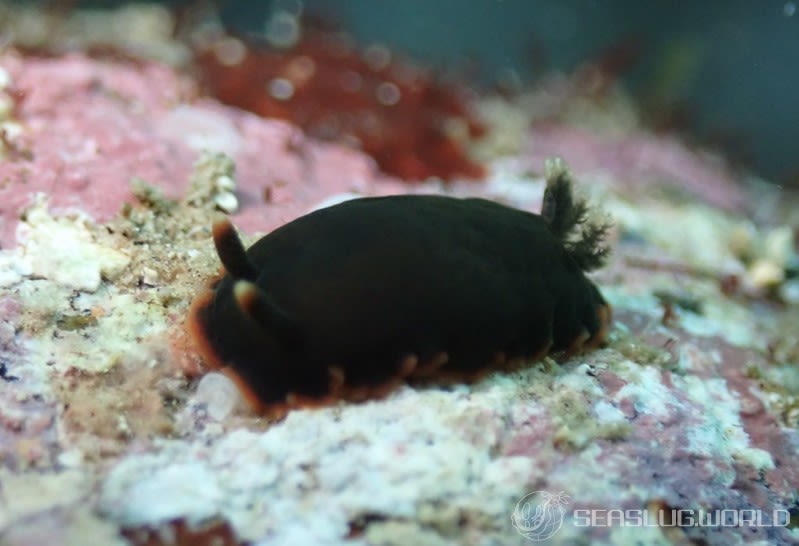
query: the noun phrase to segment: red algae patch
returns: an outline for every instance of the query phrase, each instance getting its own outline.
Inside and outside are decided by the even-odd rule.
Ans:
[[[340,34],[304,28],[302,36],[291,48],[283,49],[229,36],[221,36],[207,44],[197,53],[197,63],[210,93],[221,101],[256,113],[264,117],[289,120],[304,129],[311,137],[350,143],[374,158],[383,172],[406,180],[482,178],[487,174],[485,168],[469,156],[467,142],[482,135],[485,130],[470,107],[467,87],[439,81],[432,71],[400,60],[386,47],[375,45],[361,52]]]

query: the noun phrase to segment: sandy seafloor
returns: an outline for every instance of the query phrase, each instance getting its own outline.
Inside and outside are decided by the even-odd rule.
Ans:
[[[165,65],[93,59],[78,53],[31,59],[8,47],[0,57],[0,121],[6,134],[0,156],[0,545],[48,544],[471,545],[532,544],[512,526],[511,517],[520,498],[534,490],[568,496],[561,512],[550,506],[547,518],[564,518],[549,544],[797,544],[799,421],[799,285],[790,277],[797,270],[795,197],[728,168],[722,158],[695,151],[675,137],[653,135],[640,126],[622,95],[595,104],[562,78],[514,103],[493,99],[480,105],[494,127],[483,146],[490,173],[487,181],[409,185],[380,173],[372,160],[356,151],[307,138],[294,127],[197,98],[191,81]],[[356,196],[416,192],[484,196],[534,212],[541,206],[543,157],[563,155],[578,175],[579,188],[614,218],[612,262],[593,276],[616,311],[608,347],[560,363],[548,358],[516,373],[494,373],[476,384],[399,389],[383,400],[293,412],[276,424],[250,414],[218,374],[203,375],[203,367],[181,327],[191,300],[219,267],[210,238],[210,221],[225,210],[250,240],[314,208]],[[648,510],[695,510],[760,511],[761,526],[581,525],[573,510]],[[791,513],[793,524],[773,521]]]

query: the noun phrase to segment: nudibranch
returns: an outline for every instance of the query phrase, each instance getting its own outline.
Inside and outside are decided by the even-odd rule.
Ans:
[[[435,195],[407,195],[356,199],[309,213],[272,231],[246,250],[229,220],[213,225],[213,240],[225,273],[211,282],[207,290],[193,302],[188,321],[189,329],[209,365],[231,376],[256,412],[279,417],[292,408],[383,396],[404,381],[474,380],[490,370],[513,367],[558,352],[567,357],[604,344],[610,327],[611,309],[594,283],[584,273],[602,266],[608,254],[606,222],[590,220],[586,202],[573,196],[571,175],[562,160],[547,161],[547,183],[540,216],[479,198],[462,199]]]

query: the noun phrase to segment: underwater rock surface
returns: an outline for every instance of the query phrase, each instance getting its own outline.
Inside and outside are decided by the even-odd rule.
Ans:
[[[581,187],[604,205],[618,226],[612,264],[594,277],[617,313],[609,347],[558,364],[549,358],[514,373],[495,373],[473,385],[400,389],[385,399],[318,410],[293,411],[277,424],[254,417],[223,393],[217,403],[200,381],[204,369],[181,332],[189,301],[219,267],[210,237],[211,218],[223,211],[251,238],[315,208],[351,197],[412,191],[488,197],[527,210],[538,210],[544,185],[529,149],[493,162],[485,184],[428,182],[411,188],[379,174],[370,158],[356,151],[312,140],[287,123],[267,120],[197,97],[190,80],[157,63],[98,60],[77,53],[44,60],[9,51],[0,56],[16,105],[3,122],[16,124],[3,143],[0,182],[0,543],[9,544],[192,544],[216,539],[220,544],[530,544],[510,522],[518,500],[535,490],[569,495],[562,525],[550,543],[648,544],[790,544],[797,531],[772,518],[797,511],[799,435],[799,347],[794,326],[799,320],[787,273],[796,251],[792,239],[782,245],[744,216],[715,209],[729,203],[640,199],[610,172],[591,174],[591,162],[561,154],[582,166]],[[764,526],[581,526],[575,510],[723,510],[762,510]],[[755,263],[771,263],[772,277],[763,277]],[[657,153],[659,177],[670,176]]]

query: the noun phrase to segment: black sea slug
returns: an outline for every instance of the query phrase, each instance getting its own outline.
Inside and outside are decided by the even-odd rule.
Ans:
[[[604,242],[609,224],[589,220],[587,202],[573,197],[571,175],[561,160],[547,162],[547,184],[540,216],[478,198],[460,199],[426,194],[356,199],[310,213],[275,230],[245,250],[233,226],[227,220],[214,224],[213,240],[225,270],[192,305],[188,326],[207,361],[233,378],[257,412],[278,416],[295,407],[382,396],[404,380],[473,380],[487,371],[525,364],[556,351],[568,356],[603,344],[610,327],[611,309],[585,272],[600,267],[610,251]]]

